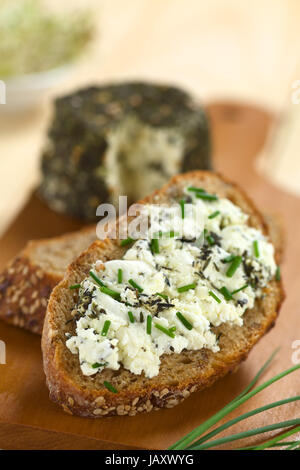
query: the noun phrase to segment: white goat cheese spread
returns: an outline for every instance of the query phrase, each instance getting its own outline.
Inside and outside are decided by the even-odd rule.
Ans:
[[[227,323],[242,325],[244,312],[254,306],[255,298],[263,295],[263,289],[274,275],[276,271],[273,246],[260,231],[247,225],[248,215],[230,201],[208,194],[200,189],[186,188],[181,204],[175,203],[169,207],[147,205],[144,210],[151,220],[151,225],[143,238],[132,242],[122,259],[103,262],[99,260],[91,268],[92,275],[82,281],[79,290],[79,300],[73,311],[76,324],[76,334],[67,338],[66,345],[73,354],[78,354],[82,373],[86,375],[92,375],[106,368],[117,370],[122,366],[135,374],[143,374],[150,378],[159,374],[160,358],[163,354],[180,353],[183,349],[192,350],[207,348],[215,352],[219,350],[218,339],[211,328]]]

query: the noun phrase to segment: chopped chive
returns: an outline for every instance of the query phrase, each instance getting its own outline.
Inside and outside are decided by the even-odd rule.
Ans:
[[[226,273],[227,278],[228,277],[232,277],[238,268],[241,263],[242,259],[242,257],[240,256],[235,256],[233,260]]]
[[[215,244],[215,240],[214,239],[211,235],[207,235],[206,238],[206,239],[211,246]]]
[[[192,283],[192,284],[185,285],[178,288],[177,289],[178,292],[180,293],[185,292],[191,289],[195,289],[196,287],[196,283]]]
[[[104,381],[103,384],[107,389],[113,393],[115,393],[115,394],[119,392],[117,390],[110,382]]]
[[[168,296],[164,294],[160,293],[156,293],[156,295],[160,296],[162,298],[167,301],[168,301]]]
[[[230,293],[228,289],[224,286],[218,290],[221,292],[225,299],[226,300],[228,301],[232,299],[232,294],[234,293]]]
[[[281,279],[281,271],[280,266],[277,266],[275,276],[276,281],[278,281],[278,283]]]
[[[193,325],[187,320],[181,312],[177,312],[176,315],[181,322],[188,330],[192,330],[193,329]]]
[[[129,279],[128,283],[132,285],[131,286],[138,290],[140,293],[143,292],[143,288],[138,285],[133,279]]]
[[[133,313],[130,311],[128,311],[128,316],[131,323],[134,323],[135,321],[135,319]]]
[[[181,216],[183,220],[185,216],[185,202],[184,200],[180,200],[179,202],[181,209]]]
[[[235,257],[236,256],[232,254],[227,257],[221,260],[223,264],[224,263],[228,263],[233,261]]]
[[[101,336],[107,336],[108,331],[111,324],[111,321],[110,320],[106,320],[103,327],[101,334]]]
[[[151,241],[151,249],[152,253],[159,253],[159,242],[157,238],[153,238]]]
[[[105,286],[103,282],[92,272],[94,271],[90,271],[89,273],[92,278],[94,279],[97,284],[103,287]]]
[[[123,277],[123,273],[122,269],[118,269],[118,283],[122,283]]]
[[[258,240],[254,240],[256,241],[253,241],[253,249],[255,257],[257,257],[257,259],[260,255],[259,251],[259,247]]]
[[[69,289],[73,290],[74,289],[78,289],[82,286],[79,284],[76,284],[69,286]]]
[[[202,193],[206,191],[204,189],[191,186],[191,187],[186,188],[189,190],[187,191],[196,192],[202,192]]]
[[[100,287],[100,291],[108,295],[117,300],[120,300],[120,293],[109,288],[105,286],[101,286],[103,287]]]
[[[99,363],[95,362],[97,363],[92,364],[92,368],[96,369],[97,368],[105,366],[105,363]]]
[[[179,236],[179,232],[176,232],[173,230],[166,232],[158,231],[160,232],[155,232],[153,236],[154,236],[154,239],[165,237],[166,238],[174,238],[175,236]]]
[[[175,336],[173,332],[168,329],[157,323],[156,322],[154,326],[159,330],[167,335],[172,338],[175,338]]]
[[[216,217],[220,214],[220,211],[218,210],[214,212],[208,217],[208,219],[212,219]]]
[[[218,303],[221,303],[221,299],[218,297],[217,296],[213,291],[209,291],[209,295],[215,299]]]
[[[133,242],[135,240],[130,237],[128,237],[128,238],[121,241],[120,244],[121,246],[125,246]]]
[[[174,327],[170,327],[169,330],[171,332],[177,331],[176,330],[176,326],[172,326]]]
[[[248,284],[246,284],[244,285],[238,289],[235,290],[231,292],[231,295],[233,295],[247,288],[248,286]]]
[[[218,199],[218,197],[217,196],[213,194],[209,194],[204,192],[199,192],[201,193],[196,193],[196,197],[204,200],[213,201],[217,201]]]
[[[146,328],[147,334],[149,334],[150,336],[152,329],[152,317],[153,316],[149,315],[147,317],[147,323]]]

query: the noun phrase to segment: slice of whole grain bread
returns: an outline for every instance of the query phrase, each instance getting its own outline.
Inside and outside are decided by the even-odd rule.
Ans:
[[[55,285],[61,280],[68,264],[96,239],[96,227],[92,226],[76,232],[48,239],[32,241],[28,242],[25,248],[8,264],[0,275],[0,319],[17,326],[22,327],[35,333],[41,334],[47,305],[50,294]]]
[[[96,241],[70,265],[64,278],[51,294],[43,330],[42,345],[44,368],[51,399],[61,405],[66,412],[88,417],[96,417],[116,415],[130,415],[164,407],[170,408],[178,404],[193,392],[207,387],[214,383],[217,379],[234,370],[241,361],[245,359],[256,342],[274,325],[283,297],[281,282],[270,281],[262,298],[256,300],[254,308],[245,312],[243,327],[225,324],[213,329],[219,337],[220,352],[214,353],[207,349],[192,351],[185,350],[180,354],[162,355],[159,375],[149,379],[143,375],[136,375],[121,367],[118,371],[107,369],[93,376],[84,376],[81,371],[77,355],[73,355],[66,346],[66,333],[75,333],[75,323],[71,321],[71,311],[76,301],[78,293],[69,289],[69,285],[81,282],[87,275],[91,265],[98,259],[106,260],[122,258],[127,248],[121,247],[119,241],[107,239],[103,241]],[[268,235],[268,229],[263,218],[248,197],[236,186],[215,173],[198,171],[173,177],[167,185],[144,200],[143,203],[162,203],[177,200],[186,185],[200,186],[210,192],[229,199],[249,215],[249,225],[258,228]],[[102,384],[108,380],[118,391],[117,395],[111,392]],[[279,242],[281,238],[274,227],[273,232],[274,239]],[[281,255],[280,245],[276,253],[277,264]]]

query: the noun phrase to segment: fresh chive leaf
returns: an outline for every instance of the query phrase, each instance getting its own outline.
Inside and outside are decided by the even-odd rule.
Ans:
[[[248,286],[248,284],[246,284],[241,287],[231,292],[231,295],[233,295],[247,288]]]
[[[97,368],[105,366],[105,363],[101,363],[95,362],[97,363],[92,364],[92,368],[96,369]]]
[[[216,217],[220,214],[220,211],[218,210],[214,212],[208,217],[208,219],[212,219]]]
[[[185,202],[184,200],[180,200],[179,202],[181,209],[181,216],[183,220],[185,217]]]
[[[191,186],[187,188],[188,190],[189,191],[198,193],[196,192],[202,192],[202,193],[206,191],[204,189]]]
[[[233,261],[235,257],[236,256],[232,254],[227,257],[221,260],[223,264],[224,263],[228,263]]]
[[[121,246],[125,246],[133,242],[135,240],[130,237],[128,237],[128,238],[121,241],[120,244]]]
[[[187,320],[181,312],[177,312],[176,315],[181,322],[188,330],[192,330],[193,329],[193,325]]]
[[[275,276],[276,281],[278,281],[278,283],[281,279],[281,271],[280,266],[277,266]]]
[[[147,316],[147,321],[146,328],[147,334],[149,334],[150,336],[152,329],[152,316],[150,315]]]
[[[130,311],[128,311],[128,316],[131,323],[134,323],[135,321],[135,319],[133,313]]]
[[[118,282],[119,284],[122,283],[123,279],[123,273],[122,269],[119,268],[118,271]]]
[[[180,293],[185,292],[191,289],[195,289],[196,287],[196,283],[192,283],[192,284],[185,285],[178,288],[177,289],[178,292]]]
[[[120,300],[120,293],[109,288],[105,286],[100,287],[100,289],[101,292],[106,294],[117,300]]]
[[[165,334],[172,338],[175,338],[175,336],[172,330],[171,332],[170,329],[168,329],[157,323],[156,322],[154,326],[159,330]]]
[[[286,432],[285,433],[275,437],[272,439],[256,447],[255,450],[263,450],[290,436],[300,431],[300,426],[297,427],[292,429],[291,429]],[[292,446],[289,447],[291,448],[295,447],[299,444],[299,440],[297,444],[297,442]]]
[[[132,285],[131,286],[138,290],[138,292],[141,292],[139,293],[143,292],[143,288],[138,285],[133,279],[129,279],[128,283]]]
[[[162,298],[167,301],[168,301],[168,296],[164,294],[160,293],[156,293],[156,295],[160,296]]]
[[[115,394],[119,392],[117,390],[110,382],[104,381],[103,384],[107,389],[113,393],[115,393]]]
[[[253,249],[255,257],[257,257],[257,259],[260,255],[259,248],[258,240],[254,240],[256,241],[253,241]]]
[[[204,192],[198,192],[200,193],[196,193],[196,197],[200,199],[211,201],[217,201],[218,199],[218,197],[217,196],[213,194],[209,194]]]
[[[169,330],[169,331],[173,333],[175,330],[176,332],[177,327],[176,329],[176,326],[172,326],[174,327],[170,327]]]
[[[101,336],[107,336],[108,331],[111,324],[111,321],[110,320],[106,320],[103,327],[101,334]]]
[[[218,303],[221,303],[221,299],[218,297],[217,296],[213,291],[209,291],[209,295],[215,299]]]
[[[78,289],[82,286],[79,284],[75,284],[70,286],[69,287],[70,290],[77,289]]]
[[[226,300],[228,301],[232,299],[232,295],[229,291],[224,285],[219,291],[221,292],[225,299]]]
[[[152,253],[157,253],[158,255],[159,251],[159,242],[157,238],[153,238],[151,241],[151,249]]]
[[[90,275],[94,280],[97,284],[103,287],[104,287],[104,283],[92,272],[94,271],[90,271],[89,273]]]
[[[231,264],[226,273],[227,278],[228,277],[232,277],[238,268],[241,263],[242,259],[242,257],[240,256],[235,256]]]

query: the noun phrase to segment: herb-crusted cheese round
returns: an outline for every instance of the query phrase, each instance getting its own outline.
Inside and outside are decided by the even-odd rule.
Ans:
[[[151,223],[143,238],[133,241],[122,259],[103,262],[99,259],[91,268],[91,275],[81,282],[76,312],[74,334],[67,337],[66,345],[73,354],[78,354],[82,373],[86,375],[92,375],[106,368],[116,370],[122,367],[135,374],[143,374],[150,378],[159,374],[161,356],[165,354],[180,353],[184,350],[197,350],[206,348],[216,353],[219,349],[218,339],[213,328],[225,323],[242,326],[244,313],[253,307],[256,299],[265,295],[264,289],[275,274],[274,248],[262,232],[248,225],[248,215],[226,198],[220,199],[194,188],[186,188],[184,199],[184,214],[178,204],[166,206],[145,205],[144,212],[150,219]],[[87,298],[84,310],[80,308]],[[152,244],[155,236],[158,244]]]
[[[174,174],[190,170],[211,168],[209,127],[206,115],[202,107],[184,91],[174,87],[142,83],[126,83],[100,87],[90,87],[56,100],[55,105],[54,118],[48,134],[48,142],[42,157],[42,181],[39,191],[40,195],[53,209],[73,216],[91,220],[96,219],[96,208],[101,202],[116,201],[118,195],[127,195],[130,203],[142,198],[149,193],[158,188]]]

